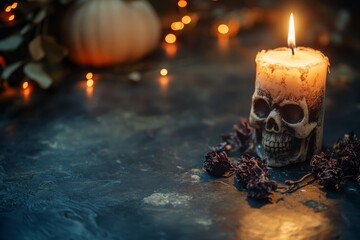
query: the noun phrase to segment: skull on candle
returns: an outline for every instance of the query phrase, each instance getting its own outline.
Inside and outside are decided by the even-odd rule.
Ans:
[[[306,62],[303,66],[299,63],[299,66],[290,66],[285,60],[283,65],[273,61],[272,57],[276,59],[277,55],[268,57],[268,52],[263,51],[258,54],[256,59],[257,67],[257,71],[255,89],[252,99],[252,103],[250,115],[250,123],[256,130],[256,142],[261,145],[269,162],[269,166],[278,167],[304,161],[314,153],[320,150],[322,141],[323,121],[323,107],[325,91],[325,83],[328,61],[326,57],[321,61],[323,54],[320,55],[320,61],[314,64]],[[301,51],[316,51],[302,48],[297,52],[301,61],[302,54]],[[274,50],[277,51],[289,51],[282,48]]]

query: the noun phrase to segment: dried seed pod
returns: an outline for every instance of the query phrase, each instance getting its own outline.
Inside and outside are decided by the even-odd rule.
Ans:
[[[203,164],[204,169],[210,174],[217,177],[226,177],[230,176],[233,171],[233,168],[229,159],[225,151],[219,152],[213,151],[209,151],[205,156],[205,160]]]
[[[354,159],[351,155],[343,155],[337,157],[337,162],[336,167],[337,167],[343,170],[344,175],[349,176],[356,175],[358,171],[359,166],[359,162]]]

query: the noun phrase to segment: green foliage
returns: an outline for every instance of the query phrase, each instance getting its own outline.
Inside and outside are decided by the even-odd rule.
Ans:
[[[13,3],[1,3],[0,8],[0,52],[3,62],[0,61],[0,86],[7,82],[10,87],[19,87],[24,79],[28,79],[34,81],[42,88],[47,89],[53,84],[54,80],[49,69],[56,69],[60,65],[67,54],[67,49],[62,46],[57,42],[55,37],[56,29],[52,24],[58,20],[55,15],[61,13],[73,0],[30,0],[26,1],[18,1],[17,8],[12,8],[9,13],[4,10]],[[8,17],[12,15],[16,16],[12,20]],[[48,30],[55,30],[55,32],[51,32]]]

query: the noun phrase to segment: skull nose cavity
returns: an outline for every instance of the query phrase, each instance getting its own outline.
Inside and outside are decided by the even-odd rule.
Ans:
[[[266,123],[266,126],[265,127],[267,131],[270,131],[278,133],[279,131],[279,126],[276,122],[274,118],[270,118]]]

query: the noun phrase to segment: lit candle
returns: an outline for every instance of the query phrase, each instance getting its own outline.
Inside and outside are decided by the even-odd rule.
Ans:
[[[289,48],[284,47],[266,51],[264,50],[258,53],[256,57],[256,73],[255,90],[252,99],[252,105],[250,115],[250,123],[256,130],[256,141],[261,150],[259,153],[263,153],[268,159],[269,166],[279,167],[298,162],[302,162],[321,150],[322,140],[324,107],[326,78],[329,65],[329,61],[327,57],[319,51],[309,48],[295,46],[295,31],[292,14],[290,20],[288,43]]]

